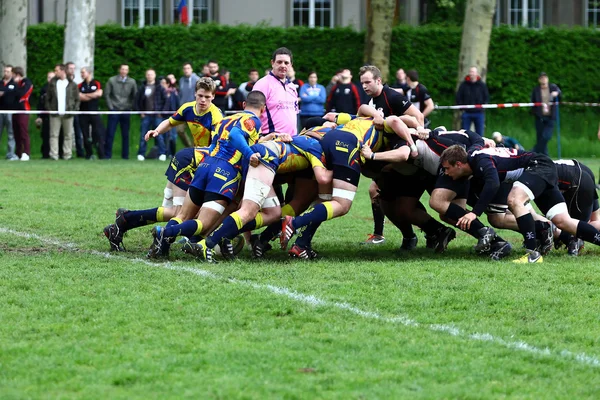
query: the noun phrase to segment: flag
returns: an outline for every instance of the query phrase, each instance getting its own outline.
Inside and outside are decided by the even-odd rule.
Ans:
[[[179,19],[182,24],[187,25],[189,20],[188,19],[188,14],[187,1],[185,0],[180,0],[179,6],[178,7]]]

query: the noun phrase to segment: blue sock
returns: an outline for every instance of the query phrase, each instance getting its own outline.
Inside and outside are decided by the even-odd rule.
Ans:
[[[131,210],[125,213],[123,217],[125,224],[124,229],[127,230],[132,229],[154,223],[158,222],[157,215],[158,208],[151,208],[153,209],[139,210]]]
[[[326,203],[317,204],[307,211],[300,215],[295,217],[293,221],[293,225],[294,229],[298,229],[302,227],[307,226],[311,223],[320,223],[329,219],[331,219],[331,202],[324,202]]]
[[[240,229],[242,222],[238,214],[234,212],[226,218],[221,225],[206,238],[206,244],[208,248],[213,248],[224,238],[232,239],[236,236]]]
[[[281,230],[281,222],[277,222],[272,224],[267,227],[260,235],[260,242],[265,243],[267,243],[277,236],[277,235]]]
[[[316,223],[311,223],[303,230],[299,234],[295,242],[299,246],[303,248],[311,247],[310,246],[313,238],[317,230],[321,224],[321,222]]]
[[[198,220],[190,220],[177,224],[176,220],[170,220],[164,230],[164,237],[170,237],[183,236],[190,237],[199,234],[202,230],[202,223]],[[170,223],[176,221],[172,224]]]

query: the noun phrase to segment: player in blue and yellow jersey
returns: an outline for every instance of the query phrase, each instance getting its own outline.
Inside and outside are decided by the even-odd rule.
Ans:
[[[383,120],[383,130],[376,129],[374,118],[358,117],[353,119],[347,114],[341,114],[337,115],[337,124],[344,124],[325,134],[320,142],[325,156],[327,169],[333,171],[333,181],[332,200],[316,205],[308,211],[297,217],[286,216],[282,224],[282,231],[280,239],[282,249],[287,248],[288,241],[299,228],[310,225],[317,226],[323,221],[345,215],[350,209],[359,183],[362,163],[360,152],[361,147],[366,143],[372,148],[378,149],[384,144],[384,135],[398,135],[408,143],[412,151],[416,154],[416,146],[405,125],[397,116],[391,116]]]
[[[223,115],[219,109],[212,102],[214,98],[216,89],[214,81],[210,78],[201,78],[196,82],[195,101],[184,103],[172,116],[165,120],[154,130],[148,131],[145,136],[146,141],[161,134],[168,132],[175,126],[187,123],[194,140],[194,146],[201,147],[205,147],[211,144],[212,133],[217,125],[222,121]]]
[[[122,243],[124,233],[132,229],[157,222],[166,222],[177,215],[183,203],[189,186],[193,179],[197,167],[202,163],[209,152],[209,147],[183,148],[173,157],[165,173],[167,179],[162,206],[144,210],[130,210],[120,207],[116,212],[115,223],[104,227],[104,233],[108,240],[112,251],[125,251]]]
[[[215,130],[214,140],[210,148],[210,155],[199,165],[193,180],[190,185],[182,209],[175,218],[171,219],[165,227],[156,226],[152,231],[154,240],[148,257],[164,256],[169,254],[169,239],[180,235],[188,237],[205,235],[212,229],[236,194],[241,179],[242,161],[246,160],[250,166],[257,166],[259,162],[259,155],[254,153],[250,146],[258,142],[261,123],[259,118],[265,110],[266,99],[262,92],[254,91],[249,94],[245,104],[245,111],[233,115],[222,120]]]

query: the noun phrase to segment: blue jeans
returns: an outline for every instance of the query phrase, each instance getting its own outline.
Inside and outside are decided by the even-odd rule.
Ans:
[[[548,155],[548,149],[547,145],[552,137],[554,129],[554,119],[547,117],[536,117],[535,125],[536,131],[537,141],[532,151],[538,153]]]
[[[462,129],[471,130],[471,123],[473,122],[475,126],[475,132],[481,136],[484,137],[484,132],[485,114],[482,112],[477,112],[471,113],[467,112],[463,112],[462,117]]]
[[[108,159],[112,158],[112,151],[113,143],[117,127],[117,124],[120,124],[122,139],[122,150],[121,155],[123,159],[129,159],[129,138],[130,118],[130,114],[110,114],[108,117],[105,144],[105,158]]]
[[[154,129],[161,123],[163,119],[160,115],[156,114],[157,115],[145,115],[141,121],[140,138],[138,155],[146,156],[147,143],[144,139],[145,135],[150,129]],[[155,140],[158,145],[160,155],[165,155],[166,152],[164,138],[161,134]]]

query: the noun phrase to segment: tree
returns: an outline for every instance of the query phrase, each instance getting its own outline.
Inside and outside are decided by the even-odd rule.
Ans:
[[[389,73],[390,45],[392,38],[392,28],[395,14],[396,0],[370,0],[367,15],[367,30],[365,48],[365,62],[376,66],[381,70],[383,82],[387,81]]]
[[[95,34],[95,26],[96,0],[67,0],[66,5],[65,29],[63,59],[64,62],[75,62],[76,68],[89,67],[93,70],[94,62]],[[79,83],[81,80],[79,73],[75,73],[75,81]]]
[[[28,0],[6,0],[0,2],[0,63],[3,65],[9,64],[23,67],[26,72],[27,65],[27,53],[26,40],[27,28]]]
[[[474,66],[478,68],[482,80],[485,82],[487,74],[488,52],[493,20],[496,4],[496,0],[467,0],[463,27],[458,69],[457,90],[460,84],[468,73],[469,69]],[[460,126],[459,112],[456,112],[454,120],[455,129]]]

